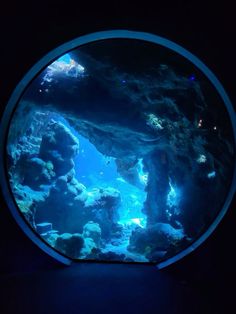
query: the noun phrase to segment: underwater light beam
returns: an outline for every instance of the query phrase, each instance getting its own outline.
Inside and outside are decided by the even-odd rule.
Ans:
[[[141,158],[139,159],[138,160],[138,174],[140,182],[145,186],[147,185],[148,181],[148,173],[143,171],[145,170],[143,169],[144,167],[142,161],[144,160]]]
[[[166,202],[168,207],[171,208],[175,206],[178,206],[179,202],[180,195],[178,194],[180,194],[177,188],[172,185],[171,180],[169,184],[170,185],[170,189],[168,194],[167,197],[167,202]]]

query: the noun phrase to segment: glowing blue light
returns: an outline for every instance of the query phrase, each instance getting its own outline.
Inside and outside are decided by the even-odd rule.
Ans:
[[[137,218],[133,218],[120,220],[119,223],[120,224],[124,226],[129,226],[136,225],[142,228],[145,228],[146,224],[146,217],[141,217]]]
[[[170,188],[169,192],[167,196],[167,200],[166,203],[169,208],[176,207],[178,206],[180,199],[180,193],[178,189],[172,185],[171,181],[169,184]]]
[[[197,160],[197,162],[201,164],[201,163],[205,163],[207,160],[206,156],[202,154],[200,154]]]
[[[194,81],[196,79],[194,75],[191,75],[189,78],[189,80]]]
[[[142,228],[144,228],[145,224],[144,218],[134,218],[130,219],[133,223],[141,227]]]
[[[208,172],[207,176],[209,179],[214,178],[216,176],[216,172],[215,171],[213,171],[209,173]]]
[[[67,54],[65,54],[56,60],[59,62],[63,62],[69,64],[71,63],[71,58],[68,52]]]
[[[138,159],[138,174],[140,182],[145,186],[147,185],[148,181],[148,173],[144,172],[143,166],[142,159]]]
[[[173,207],[175,204],[176,196],[176,192],[172,185],[170,183],[170,190],[167,196],[167,204],[169,207]]]

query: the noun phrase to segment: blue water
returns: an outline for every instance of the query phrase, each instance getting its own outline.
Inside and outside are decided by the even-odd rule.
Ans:
[[[93,144],[89,140],[82,136],[62,117],[58,115],[55,115],[56,119],[61,122],[70,129],[71,133],[79,140],[79,154],[74,158],[75,168],[75,177],[80,183],[84,184],[88,191],[94,188],[106,188],[111,187],[120,191],[121,195],[121,204],[119,211],[120,223],[124,224],[128,224],[130,223],[140,225],[144,227],[146,223],[146,217],[142,212],[143,203],[146,201],[146,193],[144,188],[138,188],[125,181],[117,171],[117,168],[114,157],[106,156],[99,152]],[[141,168],[140,170],[140,175],[143,175]]]

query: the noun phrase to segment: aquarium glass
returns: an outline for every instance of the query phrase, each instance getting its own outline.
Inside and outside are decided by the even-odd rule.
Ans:
[[[81,260],[157,263],[173,257],[193,244],[214,222],[221,210],[232,182],[235,158],[235,146],[231,120],[223,101],[215,88],[205,75],[192,63],[181,55],[161,45],[137,39],[114,38],[91,42],[68,51],[52,61],[37,74],[22,93],[9,124],[6,147],[6,166],[11,193],[22,216],[39,237],[58,252],[72,259]]]

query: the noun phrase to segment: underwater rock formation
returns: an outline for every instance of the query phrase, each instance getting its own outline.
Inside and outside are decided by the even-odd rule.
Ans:
[[[21,211],[25,217],[26,219],[34,229],[36,228],[35,221],[36,207],[37,209],[38,204],[44,204],[45,200],[47,197],[47,192],[43,191],[36,191],[27,186],[23,185],[19,183],[14,185],[13,190],[14,195],[17,203]]]
[[[84,225],[83,230],[83,237],[86,238],[91,238],[94,242],[96,245],[96,247],[99,247],[101,242],[101,229],[98,223],[94,223],[93,221],[89,221],[88,223]]]
[[[44,114],[40,115],[39,112],[35,112],[36,118],[30,124],[30,126],[23,135],[18,139],[18,143],[12,144],[8,147],[8,162],[11,167],[8,173],[14,173],[14,179],[23,184],[31,187],[37,189],[43,184],[51,184],[57,177],[67,173],[72,170],[74,166],[73,159],[78,152],[79,144],[77,138],[73,135],[69,129],[60,122],[52,120],[49,115]],[[42,119],[47,118],[46,121],[38,119],[38,115]],[[32,131],[27,133],[28,129]]]
[[[164,257],[172,252],[182,245],[187,242],[186,236],[182,229],[177,229],[173,228],[170,224],[164,223],[157,223],[151,227],[143,228],[138,227],[132,231],[128,248],[131,252],[135,252],[143,254],[149,258],[153,262],[155,257]]]
[[[76,85],[77,90],[80,96],[80,106],[77,105],[77,100],[72,93],[62,87],[63,81],[59,80],[53,84],[57,97],[53,99],[53,108],[61,112],[79,133],[90,140],[102,154],[116,158],[120,174],[130,183],[138,185],[137,174],[135,167],[135,161],[141,157],[149,175],[147,186],[147,198],[143,211],[147,216],[148,224],[154,224],[160,222],[169,222],[166,212],[166,203],[170,180],[180,186],[185,196],[193,178],[197,183],[202,176],[203,165],[197,163],[197,159],[200,154],[205,154],[209,172],[219,170],[219,161],[221,157],[210,148],[206,141],[210,134],[206,129],[198,126],[199,119],[203,114],[210,126],[212,118],[207,110],[207,105],[199,84],[196,80],[190,82],[188,78],[177,74],[169,66],[161,65],[154,71],[149,74],[150,79],[145,76],[135,76],[126,72],[126,83],[121,85],[116,83],[117,77],[122,77],[121,73],[116,72],[110,64],[105,65],[83,54],[82,59],[89,64],[93,64],[93,76],[86,78],[86,94],[83,83]],[[230,173],[226,166],[221,163],[222,168],[214,182],[215,194],[208,193],[207,207],[211,207],[214,202],[220,199],[221,182],[225,182],[223,173]],[[231,158],[230,147],[220,137],[217,131],[211,141],[218,141],[223,149],[226,160]],[[191,213],[202,221],[200,209],[200,203],[191,204]],[[182,216],[182,223],[187,229],[191,218],[184,220],[185,213],[190,211],[185,205],[181,208]],[[203,198],[206,193],[201,193],[200,189],[195,189],[199,199]],[[68,112],[61,99],[67,99]],[[191,233],[196,235],[199,231],[197,226]],[[94,85],[97,89],[97,96],[93,95]],[[70,79],[71,86],[75,85],[77,81]],[[97,109],[97,104],[100,97],[99,113]],[[107,93],[108,86],[112,93]],[[189,104],[191,98],[191,110]],[[133,160],[133,166],[129,164]],[[179,175],[182,170],[183,176]]]
[[[20,169],[24,169],[24,171],[19,171],[19,175],[20,175],[22,182],[23,185],[27,185],[36,190],[40,190],[40,186],[52,183],[55,176],[54,167],[51,161],[46,162],[41,159],[36,157],[29,158],[25,158],[24,159],[25,155],[21,156],[16,166]]]
[[[99,256],[97,256],[100,260],[107,261],[124,261],[126,257],[125,254],[120,254],[113,252],[109,251],[111,252],[101,253],[97,255]]]
[[[124,179],[129,183],[139,188],[143,188],[144,183],[142,182],[141,182],[138,169],[138,159],[136,158],[129,159],[129,158],[120,159],[116,158],[117,171],[119,172],[123,179]]]
[[[149,175],[146,189],[147,193],[147,197],[143,207],[143,211],[147,217],[147,224],[150,225],[154,224],[158,222],[168,222],[167,211],[166,212],[167,206],[167,195],[169,191],[170,187],[169,182],[169,170],[168,159],[165,151],[159,151],[157,150],[150,154],[149,158],[144,160],[145,166],[148,170]]]
[[[84,244],[84,240],[82,236],[81,235],[77,233],[73,234],[67,233],[65,233],[58,236],[55,243],[55,248],[66,255],[72,258],[79,258],[80,254]]]
[[[52,120],[49,115],[40,114],[37,112],[28,129],[26,128],[25,134],[21,134],[18,142],[13,145],[13,142],[8,150],[8,162],[11,160],[9,173],[11,182],[13,186],[13,191],[21,210],[31,225],[35,227],[35,216],[37,209],[41,206],[43,207],[50,190],[58,176],[58,171],[63,174],[66,170],[67,176],[67,180],[71,181],[67,193],[69,195],[75,193],[75,195],[82,191],[84,187],[70,177],[73,172],[73,159],[78,149],[78,141],[69,130],[62,123]],[[57,183],[59,185],[63,179],[59,179]],[[42,186],[49,186],[46,190]],[[64,147],[66,147],[66,151],[64,153]],[[57,173],[54,171],[56,166]],[[45,115],[47,118],[45,122]]]
[[[52,231],[52,223],[45,222],[43,223],[39,223],[36,225],[37,231],[40,234],[45,234]]]
[[[110,236],[112,227],[117,222],[118,216],[117,209],[120,203],[120,192],[112,188],[100,189],[95,189],[91,191],[87,191],[85,187],[74,178],[71,178],[68,174],[68,176],[59,177],[54,185],[50,189],[48,196],[44,203],[39,206],[37,210],[36,217],[38,221],[53,221],[54,227],[60,232],[83,232],[84,225],[90,221],[92,221],[100,225],[102,232],[102,237],[105,238]],[[95,226],[90,225],[86,226],[96,229],[100,229],[94,225]],[[58,198],[61,201],[58,203]]]
[[[79,146],[79,142],[77,139],[65,125],[60,122],[56,121],[52,119],[48,124],[46,131],[42,138],[42,141],[40,146],[40,150],[39,157],[48,162],[48,161],[52,161],[54,171],[57,176],[61,176],[66,174],[74,168],[74,164],[73,159],[78,152]]]
[[[40,111],[34,103],[22,101],[21,104],[21,110],[17,110],[14,115],[12,121],[11,126],[11,130],[8,135],[9,146],[7,144],[7,158],[10,174],[11,172],[11,167],[17,166],[16,165],[20,157],[25,159],[32,157],[36,157],[39,153],[42,136],[45,132],[48,123],[51,119],[51,115],[47,112]],[[17,172],[14,167],[14,174]]]
[[[97,256],[98,252],[101,252],[100,249],[97,248],[97,246],[92,238],[86,237],[84,239],[84,246],[81,251],[81,258],[90,259],[97,259]]]

